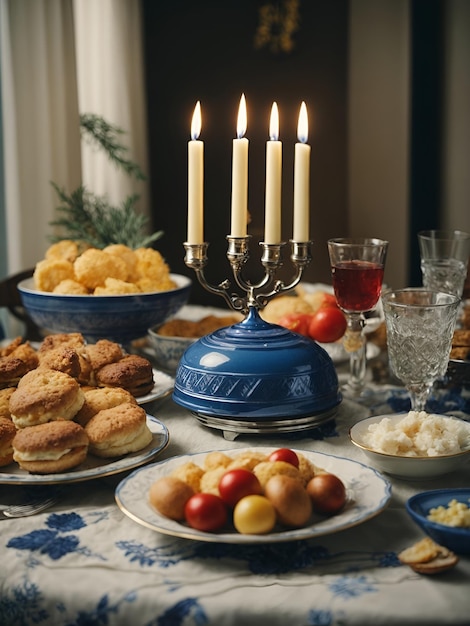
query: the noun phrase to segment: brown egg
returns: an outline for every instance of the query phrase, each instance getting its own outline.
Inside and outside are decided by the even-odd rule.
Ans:
[[[159,479],[151,485],[149,492],[149,502],[159,513],[171,519],[179,521],[184,520],[185,516],[184,513],[185,504],[195,493],[191,486],[176,477],[170,476],[166,476]]]
[[[312,504],[309,496],[299,479],[286,475],[275,475],[267,481],[265,488],[265,495],[272,503],[276,511],[279,522],[287,526],[294,527],[300,527],[305,525],[311,516],[312,510]]]

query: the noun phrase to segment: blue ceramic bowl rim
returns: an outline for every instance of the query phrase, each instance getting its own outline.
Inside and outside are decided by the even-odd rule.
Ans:
[[[56,294],[51,292],[41,291],[33,288],[34,278],[28,278],[18,283],[17,287],[19,291],[34,296],[49,298],[56,300],[72,300],[76,299],[81,300],[90,299],[90,301],[102,301],[117,299],[128,300],[151,295],[156,297],[168,294],[172,294],[180,290],[189,288],[193,282],[188,276],[177,274],[170,274],[170,276],[178,285],[174,288],[160,291],[138,292],[130,294],[109,294],[105,295],[83,294]]]
[[[443,497],[442,506],[447,506],[452,499],[456,499],[462,501],[461,496],[464,495],[468,502],[470,499],[470,488],[465,488],[441,489],[428,491],[420,493],[410,497],[406,503],[406,509],[410,516],[418,522],[432,530],[433,529],[437,532],[441,533],[445,532],[461,538],[470,538],[470,527],[456,527],[429,520],[426,516],[414,508],[415,505],[423,506],[423,501],[436,497]],[[434,504],[429,506],[428,511],[436,506],[440,504]]]

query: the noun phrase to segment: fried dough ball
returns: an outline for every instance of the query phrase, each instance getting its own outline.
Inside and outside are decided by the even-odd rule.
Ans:
[[[171,476],[178,478],[192,487],[193,491],[196,493],[200,492],[200,482],[202,477],[204,473],[204,470],[193,462],[188,462],[176,468],[171,472]]]
[[[139,248],[134,251],[137,259],[136,266],[136,270],[139,276],[153,278],[157,279],[162,278],[168,273],[169,269],[160,252],[152,248]]]
[[[133,283],[137,278],[136,266],[137,264],[137,257],[134,250],[123,244],[112,244],[105,247],[103,251],[109,254],[120,257],[126,264],[128,272],[128,280]]]
[[[134,283],[127,282],[123,280],[118,279],[109,277],[105,279],[104,286],[97,286],[94,291],[94,295],[117,295],[132,294],[139,293],[140,291],[139,287]]]
[[[220,466],[207,471],[205,471],[200,480],[200,491],[206,493],[211,493],[215,495],[219,496],[220,494],[218,487],[220,480],[227,470],[226,467]]]
[[[289,463],[282,461],[266,461],[257,464],[252,471],[257,477],[263,487],[264,488],[271,477],[281,474],[296,478],[302,482],[301,474],[295,466]]]
[[[63,259],[72,263],[74,262],[79,255],[79,250],[78,246],[76,242],[72,240],[62,240],[58,242],[53,244],[46,250],[45,257],[47,259]]]
[[[320,468],[318,468],[311,462],[301,453],[297,452],[297,456],[299,461],[299,465],[298,469],[301,477],[302,483],[306,486],[311,479],[316,474],[321,472]]]
[[[122,259],[114,255],[111,255],[101,250],[94,248],[90,248],[77,258],[73,265],[77,279],[80,283],[84,284],[87,289],[92,290],[101,285],[104,285],[106,278],[115,278],[126,281],[127,277],[127,265]]]
[[[225,468],[232,462],[232,458],[222,452],[214,451],[207,454],[204,460],[204,469],[207,471],[221,467]]]
[[[159,279],[153,279],[149,277],[144,277],[137,280],[137,285],[142,293],[145,293],[157,291],[165,291],[173,289],[176,287],[176,283],[168,276],[166,276]]]
[[[64,259],[54,258],[39,261],[36,265],[33,277],[36,289],[41,291],[52,292],[57,285],[63,280],[75,278],[74,271],[74,264]]]
[[[268,460],[268,456],[263,453],[255,451],[247,451],[239,454],[234,458],[228,466],[227,469],[245,469],[251,471],[259,464]]]
[[[296,296],[280,296],[282,297],[275,298],[269,302],[261,313],[261,315],[265,321],[272,323],[277,323],[285,315],[293,313],[312,313],[312,306],[304,299]]]
[[[88,292],[85,286],[73,279],[65,279],[60,282],[52,291],[53,293],[63,295],[88,295]]]

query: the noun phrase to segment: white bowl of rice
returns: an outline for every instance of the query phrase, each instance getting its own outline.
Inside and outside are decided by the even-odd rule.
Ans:
[[[406,413],[369,417],[356,423],[350,430],[349,434],[351,442],[362,450],[373,466],[386,473],[405,479],[429,479],[452,472],[470,460],[470,423],[460,418],[444,415],[431,414],[424,412],[411,411]]]

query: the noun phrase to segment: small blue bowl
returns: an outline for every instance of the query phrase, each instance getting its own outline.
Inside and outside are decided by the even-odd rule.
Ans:
[[[39,327],[52,333],[66,333],[81,332],[87,341],[95,342],[100,339],[107,339],[124,344],[136,339],[147,336],[150,327],[163,323],[177,312],[188,300],[192,283],[191,279],[182,275],[170,274],[177,286],[172,290],[124,295],[61,295],[35,290],[33,279],[26,279],[17,285],[23,305],[30,316]]]
[[[443,489],[423,492],[409,498],[406,504],[407,512],[416,524],[430,537],[437,543],[458,554],[470,554],[470,527],[455,527],[431,521],[427,517],[431,509],[439,506],[448,507],[451,500],[456,500],[470,506],[470,488],[458,488],[454,489]]]

